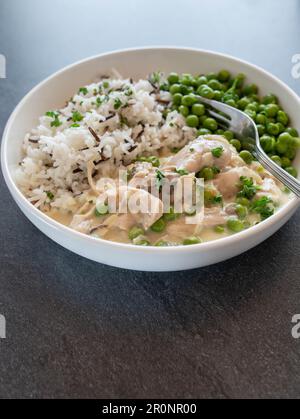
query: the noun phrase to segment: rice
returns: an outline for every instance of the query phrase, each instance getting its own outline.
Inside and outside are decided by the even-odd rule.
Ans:
[[[40,117],[38,126],[25,136],[23,144],[24,157],[16,171],[16,182],[23,193],[34,205],[42,210],[49,207],[70,211],[84,201],[90,189],[89,176],[89,165],[92,165],[92,173],[110,173],[117,168],[128,165],[141,155],[155,155],[163,148],[177,148],[182,147],[195,137],[196,130],[185,126],[185,119],[177,112],[170,109],[170,93],[159,90],[158,86],[148,80],[140,80],[136,83],[128,79],[103,79],[95,83],[82,87],[64,107],[55,111],[51,111]]]

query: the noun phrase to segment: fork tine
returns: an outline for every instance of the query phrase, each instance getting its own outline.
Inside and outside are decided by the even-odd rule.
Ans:
[[[228,128],[230,125],[230,121],[228,119],[221,115],[211,110],[208,110],[208,114],[213,117],[219,122],[223,123]]]
[[[215,110],[221,112],[229,118],[233,118],[237,109],[233,108],[232,108],[229,106],[220,102],[202,97],[203,96],[196,95],[197,100],[200,102],[210,106]]]

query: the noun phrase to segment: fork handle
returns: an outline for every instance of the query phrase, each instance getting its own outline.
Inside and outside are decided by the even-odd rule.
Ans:
[[[300,198],[300,182],[291,175],[288,173],[284,171],[274,162],[266,156],[261,151],[256,149],[254,153],[257,160],[261,163],[263,167],[276,177],[278,179],[289,189],[299,198]]]

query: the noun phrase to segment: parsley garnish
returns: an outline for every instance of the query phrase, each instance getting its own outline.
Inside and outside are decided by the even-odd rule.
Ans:
[[[83,119],[83,115],[82,115],[77,111],[76,111],[72,113],[72,120],[75,122],[79,122]]]
[[[106,89],[109,88],[109,82],[108,81],[104,81],[102,85],[104,86],[102,87]]]
[[[262,220],[264,220],[268,218],[274,214],[275,210],[275,208],[273,202],[269,197],[265,196],[264,196],[259,199],[253,202],[253,203],[251,207],[252,211],[253,211],[261,215]]]
[[[178,168],[180,169],[176,169],[176,173],[177,173],[181,176],[188,175],[189,173],[186,169],[182,168]]]
[[[253,179],[242,176],[240,179],[241,183],[241,189],[239,193],[238,192],[238,197],[243,197],[248,199],[252,199],[255,195],[257,191],[259,188],[258,186],[254,185]]]
[[[214,157],[219,158],[222,156],[224,150],[222,146],[218,147],[214,149],[213,148],[211,152]]]
[[[216,175],[220,173],[221,171],[218,167],[214,166],[212,168],[213,173]]]
[[[88,93],[88,89],[86,87],[82,87],[79,89],[79,93],[83,93],[81,94],[86,95]]]
[[[163,183],[165,176],[161,171],[157,169],[156,172],[156,184],[158,189],[160,190],[163,184]]]
[[[46,116],[47,116],[51,118],[53,118],[53,120],[50,125],[52,127],[58,127],[63,124],[62,123],[59,119],[59,113],[57,112],[52,111],[48,111],[47,113],[46,111]]]
[[[80,125],[76,123],[73,124],[69,127],[73,128],[77,128],[81,126]]]
[[[51,191],[47,191],[46,194],[49,200],[52,201],[54,199],[54,195]]]
[[[116,98],[114,101],[114,109],[117,110],[122,106],[122,100],[121,102],[120,98]]]
[[[222,195],[218,194],[220,195],[216,195],[213,199],[213,202],[218,204],[221,203],[222,203],[223,199]]]

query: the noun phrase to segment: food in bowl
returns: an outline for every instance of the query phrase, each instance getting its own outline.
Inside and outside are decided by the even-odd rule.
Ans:
[[[31,203],[54,219],[80,232],[108,240],[139,245],[169,246],[182,244],[189,245],[212,240],[242,231],[269,217],[289,199],[289,194],[252,156],[234,136],[233,132],[221,130],[216,120],[207,116],[205,106],[197,101],[194,94],[223,101],[244,111],[256,121],[261,138],[262,145],[271,158],[296,177],[297,173],[292,164],[299,142],[297,131],[289,126],[289,117],[279,106],[275,95],[266,96],[261,100],[254,85],[243,87],[244,76],[231,77],[229,73],[223,70],[218,75],[212,74],[198,76],[154,73],[146,80],[124,80],[120,77],[105,77],[90,85],[81,87],[63,109],[48,111],[40,119],[40,124],[24,138],[24,155],[16,174],[18,186]],[[165,205],[161,197],[164,184],[167,180],[175,187],[187,178],[196,183],[198,179],[204,179],[204,215],[198,224],[188,223],[186,219],[194,217],[194,209],[186,208],[181,212],[175,211],[174,197],[171,192],[169,205]],[[128,201],[132,200],[149,202],[152,210],[120,212],[120,202],[128,209]],[[110,207],[110,198],[115,198],[119,208]]]

